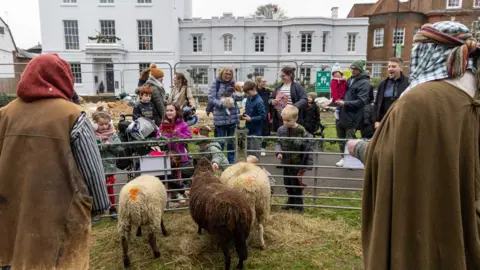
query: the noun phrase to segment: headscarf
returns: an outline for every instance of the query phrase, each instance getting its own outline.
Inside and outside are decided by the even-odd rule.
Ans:
[[[410,75],[411,83],[408,89],[404,90],[404,94],[412,88],[422,83],[450,78],[458,78],[463,76],[469,68],[475,73],[477,72],[473,62],[472,54],[479,48],[477,42],[468,28],[464,25],[460,23],[451,21],[445,21],[432,24],[425,24],[415,36],[414,39],[415,44],[411,54],[411,70]]]
[[[64,60],[55,54],[43,54],[32,59],[25,69],[17,88],[17,95],[23,102],[31,102],[42,99],[57,98],[63,99],[69,101],[74,97],[74,84],[73,75],[69,64]]]

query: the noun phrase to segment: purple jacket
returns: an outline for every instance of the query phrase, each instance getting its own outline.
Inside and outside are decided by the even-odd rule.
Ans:
[[[169,138],[183,139],[192,138],[190,129],[187,123],[182,119],[177,119],[175,122],[175,130],[174,134],[169,133],[165,134],[162,134],[164,137]],[[169,146],[169,150],[175,150],[179,152],[180,154],[184,154],[181,159],[182,162],[188,162],[189,160],[187,153],[186,155],[185,143],[170,143]],[[160,127],[159,132],[161,132],[163,125],[163,123]]]

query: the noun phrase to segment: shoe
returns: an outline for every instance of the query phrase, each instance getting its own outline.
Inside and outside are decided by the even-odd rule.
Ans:
[[[91,219],[92,223],[96,223],[100,221],[101,219],[99,217],[95,217]]]
[[[343,167],[344,165],[344,159],[343,158],[338,162],[337,161],[336,166],[339,167]]]
[[[261,151],[261,156],[266,156],[265,148],[262,148]]]
[[[118,221],[118,217],[117,212],[115,208],[111,208],[110,210],[109,208],[109,214],[111,215],[111,219],[115,221]]]
[[[289,197],[285,203],[286,204],[288,205],[286,205],[281,207],[282,210],[289,210],[294,208],[295,207],[289,205],[294,203],[292,203],[292,198]]]

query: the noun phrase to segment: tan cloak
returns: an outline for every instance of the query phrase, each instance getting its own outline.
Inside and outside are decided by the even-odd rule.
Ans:
[[[403,96],[393,105],[370,144],[367,151],[364,181],[362,220],[362,235],[365,269],[422,269],[480,269],[480,184],[479,141],[480,101],[476,101],[463,91],[445,82],[429,82],[417,86]]]

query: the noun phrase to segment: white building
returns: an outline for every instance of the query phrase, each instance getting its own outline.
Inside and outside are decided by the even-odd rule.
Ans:
[[[332,9],[332,18],[292,18],[281,20],[235,17],[228,13],[219,18],[205,19],[192,18],[192,0],[161,1],[157,0],[134,0],[130,1],[108,0],[61,0],[57,1],[40,1],[40,13],[42,36],[43,53],[57,53],[71,63],[76,82],[76,89],[81,95],[97,94],[101,81],[104,85],[105,93],[132,92],[137,86],[139,71],[153,61],[166,71],[164,82],[169,90],[174,70],[185,73],[190,82],[198,85],[203,89],[207,88],[221,67],[229,66],[237,70],[236,79],[244,81],[247,74],[254,73],[265,75],[270,82],[277,80],[280,69],[284,66],[297,64],[304,79],[309,76],[314,83],[316,67],[327,68],[337,61],[346,66],[354,60],[366,59],[366,52],[368,25],[368,18],[341,19],[337,18],[338,9]],[[109,43],[100,43],[87,39],[100,33],[106,36],[117,36],[122,40]],[[191,74],[201,74],[193,79]]]

